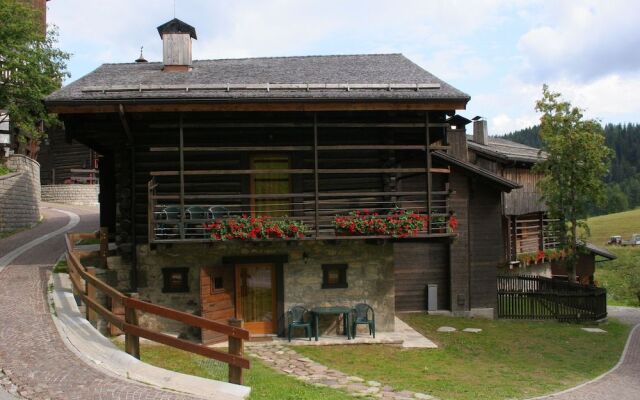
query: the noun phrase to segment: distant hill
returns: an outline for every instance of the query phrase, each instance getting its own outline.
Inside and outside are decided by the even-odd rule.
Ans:
[[[615,156],[612,162],[610,172],[605,180],[607,184],[607,202],[605,206],[593,209],[593,215],[612,213],[640,207],[640,124],[608,124],[604,126],[605,142],[608,147],[614,150]],[[538,148],[542,147],[539,132],[539,125],[508,133],[503,138]]]

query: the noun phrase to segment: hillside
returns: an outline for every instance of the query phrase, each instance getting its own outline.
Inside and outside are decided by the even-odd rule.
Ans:
[[[640,233],[640,207],[633,210],[611,214],[598,216],[589,218],[587,221],[591,231],[591,235],[589,241],[599,246],[605,245],[611,235],[622,235],[624,239],[629,239],[632,234],[636,233]]]
[[[604,126],[605,141],[606,145],[613,150],[615,155],[608,175],[605,179],[607,186],[607,200],[605,205],[592,210],[592,215],[608,214],[635,208],[640,206],[640,124],[608,124]],[[538,148],[542,146],[539,134],[539,126],[534,126],[507,134],[503,138]]]
[[[607,246],[608,250],[615,254],[618,258],[612,261],[597,263],[595,278],[597,282],[608,290],[608,304],[613,305],[640,306],[640,247]],[[640,208],[629,211],[589,218],[587,222],[591,231],[590,243],[603,246],[611,235],[621,235],[628,240],[633,233],[640,233]]]

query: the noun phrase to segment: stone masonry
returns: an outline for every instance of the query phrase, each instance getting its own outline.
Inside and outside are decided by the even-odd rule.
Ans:
[[[192,244],[159,245],[153,251],[146,245],[138,245],[138,290],[141,299],[195,313],[200,309],[199,277],[201,267],[222,265],[222,257],[273,255],[288,255],[288,262],[283,265],[284,311],[294,305],[303,305],[307,307],[336,305],[351,306],[364,301],[374,308],[376,315],[376,331],[393,331],[395,305],[392,245],[353,240],[335,243],[318,241],[298,242],[224,242]],[[189,267],[189,293],[162,293],[163,284],[162,267]],[[347,273],[348,288],[332,289],[322,289],[322,264],[348,264]],[[115,270],[118,285],[124,288],[128,287],[128,263],[123,263],[120,258],[113,257],[109,259],[110,269]],[[182,331],[184,327],[165,320],[155,319],[145,316],[141,322],[168,331]],[[320,329],[335,329],[335,325],[322,320]]]
[[[93,184],[67,184],[65,185],[42,185],[41,190],[41,197],[42,201],[72,205],[91,206],[97,206],[99,203],[98,197],[99,191],[99,185]]]
[[[0,232],[5,232],[32,227],[40,220],[40,167],[38,162],[28,157],[21,155],[13,155],[8,158],[6,164],[13,172],[0,177]]]

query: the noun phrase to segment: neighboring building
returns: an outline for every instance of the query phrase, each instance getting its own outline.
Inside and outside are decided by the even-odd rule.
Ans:
[[[545,262],[538,262],[540,250],[549,254],[563,247],[557,227],[558,221],[547,217],[547,207],[541,199],[541,195],[537,186],[541,175],[532,171],[533,166],[546,157],[545,153],[536,148],[497,137],[489,137],[486,121],[477,118],[473,123],[473,135],[468,137],[469,161],[485,169],[512,181],[519,183],[521,187],[503,194],[503,234],[505,245],[505,256],[511,268],[517,267],[517,272],[566,279],[568,274],[560,262],[549,262],[549,257],[545,258]],[[579,281],[586,284],[594,283],[595,261],[596,255],[605,260],[614,260],[616,256],[605,250],[588,243],[584,247],[585,253],[580,256],[576,272]],[[472,121],[466,120],[462,123],[469,123]],[[530,264],[528,260],[536,261]]]
[[[196,38],[195,29],[176,18],[158,28],[164,43],[163,63],[106,64],[48,97],[45,104],[65,121],[66,135],[100,153],[101,224],[114,232],[120,255],[109,259],[116,287],[139,292],[141,298],[224,321],[233,315],[243,319],[254,334],[283,333],[283,313],[291,306],[351,305],[364,301],[374,306],[378,331],[393,330],[395,312],[426,310],[426,284],[437,284],[437,308],[461,315],[495,314],[497,266],[506,262],[502,229],[502,194],[521,186],[467,161],[465,130],[453,128],[449,117],[465,107],[470,97],[398,54],[262,58],[191,61],[191,40]],[[336,228],[337,218],[361,222],[374,217],[352,217],[350,212],[377,213],[394,221],[404,218],[398,210],[413,210],[414,231],[407,235],[382,229],[370,235]],[[267,216],[287,223],[287,239],[250,240],[258,222],[242,220],[244,214],[248,218]],[[212,240],[205,226],[217,221],[227,228],[246,232],[247,240]],[[163,329],[183,329],[157,320],[144,320]],[[295,237],[295,229],[303,224],[309,229],[304,237]],[[229,227],[229,221],[247,224],[250,228]],[[429,223],[423,226],[416,219],[429,216]]]

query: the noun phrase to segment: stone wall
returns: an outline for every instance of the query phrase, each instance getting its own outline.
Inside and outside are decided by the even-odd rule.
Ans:
[[[88,206],[97,206],[99,203],[98,197],[99,191],[99,185],[93,184],[65,184],[61,185],[41,185],[41,200],[47,202],[75,205]]]
[[[32,227],[40,220],[40,168],[39,163],[28,157],[21,155],[12,155],[7,160],[6,164],[13,172],[0,177],[0,232],[5,232]]]
[[[205,244],[158,245],[153,251],[146,245],[138,245],[138,292],[141,299],[195,313],[200,307],[199,279],[201,266],[222,266],[223,257],[232,257],[269,255],[288,256],[288,261],[283,266],[284,310],[299,304],[307,307],[337,305],[351,306],[361,302],[369,303],[376,311],[376,327],[378,331],[392,331],[394,327],[394,294],[393,247],[388,243],[370,243],[349,240],[335,243],[321,242],[274,242],[252,243],[224,242]],[[162,293],[163,284],[162,267],[189,267],[189,293]],[[348,264],[347,275],[348,289],[322,289],[322,264],[341,264]],[[146,325],[168,331],[184,331],[184,327],[178,324],[145,316],[140,320]],[[126,286],[128,280],[126,265],[119,260],[110,261],[110,268],[121,269],[117,273],[119,285]]]

